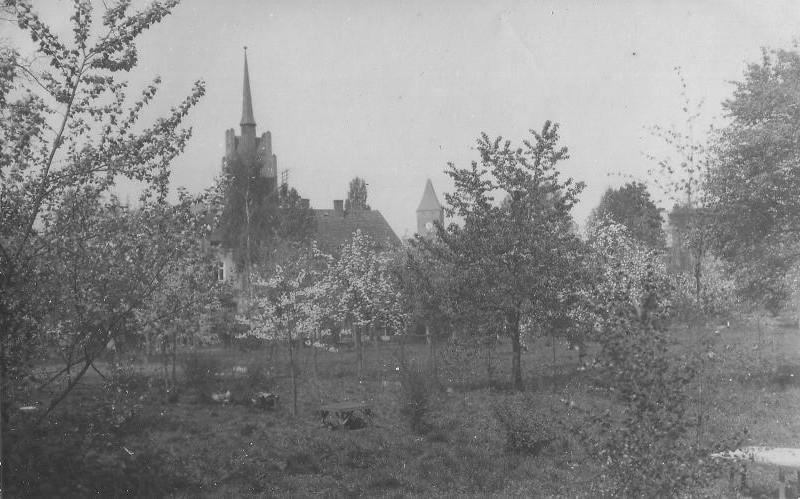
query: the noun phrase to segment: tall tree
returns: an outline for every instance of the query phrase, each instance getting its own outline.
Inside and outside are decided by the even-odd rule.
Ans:
[[[354,209],[369,210],[370,208],[367,202],[367,185],[364,179],[360,177],[355,177],[350,181],[346,204],[348,209]]]
[[[674,207],[669,217],[673,232],[672,254],[674,260],[683,260],[687,252],[695,287],[695,298],[700,303],[703,292],[704,270],[710,247],[711,221],[709,215],[709,197],[706,189],[709,171],[711,154],[704,140],[697,137],[698,125],[701,115],[702,102],[694,104],[688,96],[687,84],[679,68],[675,68],[681,85],[682,110],[684,117],[684,124],[680,127],[665,128],[658,126],[652,128],[653,135],[664,143],[670,150],[666,156],[658,158],[653,155],[647,156],[657,164],[647,172],[654,184],[661,189],[666,199],[672,202]]]
[[[569,292],[570,274],[578,267],[579,241],[573,232],[570,212],[584,184],[570,178],[562,181],[557,168],[558,163],[568,158],[567,148],[559,146],[558,126],[547,121],[539,132],[531,130],[532,140],[523,140],[523,147],[517,147],[499,137],[493,140],[484,134],[476,141],[481,162],[473,162],[470,168],[460,169],[450,163],[446,173],[454,180],[455,192],[446,196],[448,214],[462,219],[464,224],[437,229],[443,250],[419,240],[425,248],[453,265],[453,278],[459,297],[458,312],[466,316],[475,315],[477,323],[484,323],[486,318],[502,318],[505,330],[512,342],[512,381],[515,387],[522,388],[521,353],[521,325],[523,321],[544,326],[552,310],[563,307],[565,294]],[[497,194],[505,198],[505,202],[496,202]]]
[[[262,268],[256,276],[254,283],[256,297],[252,304],[252,310],[246,323],[249,327],[248,335],[259,338],[277,341],[285,341],[288,347],[290,376],[293,394],[293,415],[297,416],[297,389],[296,368],[294,360],[296,341],[309,338],[317,339],[328,312],[328,298],[331,293],[329,289],[330,281],[324,278],[329,258],[321,254],[313,246],[283,253],[278,259],[282,262],[270,268]]]
[[[800,95],[797,90],[800,85],[800,54],[795,50],[765,50],[760,62],[748,65],[742,81],[737,82],[733,97],[722,104],[731,121],[719,134],[716,150],[716,161],[710,175],[709,186],[715,214],[715,232],[721,255],[735,264],[737,271],[737,285],[741,293],[752,300],[760,301],[769,309],[776,310],[789,294],[782,276],[800,257],[800,200],[797,195],[800,190],[800,149],[797,132],[800,128]]]
[[[661,249],[665,247],[665,234],[662,226],[663,222],[661,211],[653,202],[645,184],[640,182],[630,182],[616,189],[609,188],[604,194],[597,208],[593,210],[590,216],[590,224],[600,223],[604,219],[611,220],[626,227],[632,236],[653,248]]]
[[[220,221],[220,232],[224,246],[232,251],[237,262],[249,274],[252,264],[258,264],[265,248],[274,241],[278,223],[278,214],[280,203],[280,197],[273,178],[263,177],[254,166],[237,155],[228,159],[225,165],[226,182],[225,205]]]
[[[156,1],[138,12],[129,12],[130,2],[121,1],[106,9],[100,19],[103,28],[94,33],[92,2],[75,1],[70,40],[64,39],[41,20],[27,1],[5,0],[3,5],[34,43],[36,53],[29,63],[14,50],[3,50],[0,59],[0,337],[3,390],[24,365],[30,346],[54,339],[57,344],[73,345],[83,373],[99,349],[129,326],[134,309],[144,305],[146,296],[165,282],[167,263],[180,254],[169,235],[155,243],[131,247],[154,233],[163,235],[171,220],[192,215],[187,202],[174,209],[166,201],[169,188],[169,164],[184,149],[192,130],[181,128],[184,118],[204,93],[203,82],[197,82],[189,95],[166,116],[148,126],[139,119],[144,108],[153,101],[160,81],[158,77],[132,101],[125,94],[127,83],[117,76],[136,67],[138,37],[170,13],[177,1]],[[138,181],[143,187],[137,211],[124,213],[110,194],[120,178]],[[187,230],[201,227],[182,220]],[[147,267],[140,258],[149,259]]]

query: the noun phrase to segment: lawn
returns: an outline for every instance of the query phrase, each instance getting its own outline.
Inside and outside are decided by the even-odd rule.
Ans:
[[[296,361],[298,376],[298,415],[292,415],[292,394],[286,349],[209,348],[181,353],[179,392],[166,396],[158,388],[159,363],[136,362],[112,383],[93,372],[43,425],[31,427],[37,411],[23,412],[13,407],[3,435],[7,453],[6,479],[11,496],[142,496],[205,497],[270,496],[493,496],[588,497],[606,496],[611,487],[599,461],[583,449],[580,418],[607,408],[611,399],[591,368],[580,370],[576,353],[560,342],[540,339],[531,342],[523,357],[526,391],[519,394],[508,389],[510,346],[502,342],[493,353],[491,385],[488,380],[486,356],[440,344],[434,356],[423,342],[401,347],[396,341],[366,348],[366,369],[359,381],[353,351],[317,352],[316,370],[311,348],[300,348]],[[730,325],[671,329],[675,350],[706,351],[707,365],[700,384],[693,386],[705,417],[703,438],[716,439],[747,429],[744,445],[800,446],[800,335],[796,327],[768,321],[759,328],[752,320]],[[330,429],[322,424],[317,411],[325,403],[348,401],[367,402],[375,414],[363,430]],[[777,496],[777,470],[748,468],[746,487],[734,493],[724,472],[702,496]],[[548,443],[534,450],[509,447],[508,434],[497,418],[498,407],[524,415],[521,419],[542,425],[537,430]],[[423,372],[420,390],[431,394],[420,424],[412,429],[400,369],[401,357]],[[281,397],[276,409],[255,408],[249,400],[256,391],[271,391]],[[210,395],[231,391],[228,403],[215,402]],[[197,377],[198,365],[208,367],[216,376]],[[111,365],[100,363],[98,371],[111,378]],[[790,495],[798,492],[795,475],[791,475]]]

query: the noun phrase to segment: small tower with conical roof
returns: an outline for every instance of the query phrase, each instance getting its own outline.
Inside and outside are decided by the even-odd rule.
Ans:
[[[272,152],[271,135],[269,131],[263,133],[260,137],[256,136],[256,124],[253,111],[246,47],[245,46],[242,112],[240,123],[241,136],[237,136],[234,129],[227,130],[225,136],[225,162],[228,163],[235,159],[238,159],[251,167],[256,175],[274,180],[273,185],[277,186],[277,156]]]
[[[422,199],[416,211],[417,219],[417,233],[422,236],[426,236],[435,234],[434,222],[444,224],[444,210],[437,197],[430,179],[428,179],[425,188]]]

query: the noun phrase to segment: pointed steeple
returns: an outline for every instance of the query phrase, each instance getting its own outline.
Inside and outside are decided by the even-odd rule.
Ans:
[[[430,179],[428,179],[425,188],[423,196],[418,208],[417,207],[417,212],[428,211],[434,211],[443,209],[439,202]]]
[[[243,105],[242,116],[240,126],[254,126],[256,125],[253,113],[251,92],[250,88],[249,75],[246,50],[248,48],[244,46],[244,71],[243,94]]]

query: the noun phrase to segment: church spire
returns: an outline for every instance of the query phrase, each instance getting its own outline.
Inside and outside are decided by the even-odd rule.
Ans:
[[[240,126],[244,127],[249,125],[255,127],[256,123],[253,114],[251,92],[250,87],[248,66],[247,59],[247,54],[246,52],[247,48],[245,45],[244,50],[244,71],[243,94],[243,105],[242,116]]]

